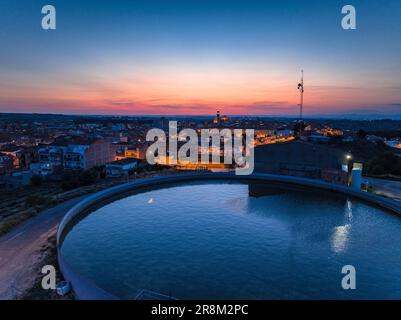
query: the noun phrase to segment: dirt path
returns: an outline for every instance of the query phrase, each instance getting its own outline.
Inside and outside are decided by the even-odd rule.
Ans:
[[[59,222],[67,211],[85,196],[81,196],[67,201],[55,207],[51,208],[45,210],[37,216],[27,221],[16,227],[8,233],[0,237],[0,299],[12,299],[33,286],[37,272],[38,265],[43,258],[43,252],[48,243],[48,238],[55,234]]]

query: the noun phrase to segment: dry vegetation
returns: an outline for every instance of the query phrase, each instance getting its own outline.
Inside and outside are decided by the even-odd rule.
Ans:
[[[130,181],[125,177],[120,179],[102,179],[93,184],[76,188],[68,191],[63,190],[60,183],[44,183],[40,186],[36,187],[32,186],[25,189],[11,191],[0,194],[0,235],[5,234],[15,226],[32,217],[47,208],[51,207],[68,200],[79,196],[95,192],[120,184]],[[150,177],[156,174],[159,175],[177,173],[174,169],[170,169],[159,172],[145,172],[138,175],[137,178],[141,178]]]

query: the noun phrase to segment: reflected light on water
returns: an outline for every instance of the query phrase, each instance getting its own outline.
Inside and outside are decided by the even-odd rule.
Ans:
[[[401,247],[392,244],[401,242],[401,219],[375,207],[353,199],[338,197],[322,198],[321,194],[305,194],[295,190],[275,189],[260,184],[260,189],[268,195],[250,196],[250,191],[259,191],[254,185],[229,181],[197,181],[158,186],[136,192],[120,199],[113,199],[99,207],[95,205],[90,215],[84,215],[66,234],[59,251],[75,271],[98,287],[123,299],[133,299],[146,290],[185,300],[192,299],[224,300],[251,299],[255,300],[276,299],[401,299],[401,270],[399,266]],[[341,267],[345,264],[360,265],[356,276],[364,283],[352,292],[343,289],[341,285]]]
[[[331,238],[331,246],[333,251],[337,253],[343,252],[346,248],[348,240],[348,236],[351,229],[351,224],[346,224],[346,225],[335,227]]]
[[[353,216],[352,213],[352,201],[348,200],[346,201],[345,212],[345,218],[346,222],[344,225],[335,227],[333,228],[333,232],[331,238],[331,242],[330,240],[332,250],[336,253],[338,253],[342,252],[347,248],[347,244],[349,239],[349,234],[351,231],[352,226],[351,224]]]
[[[346,205],[346,218],[348,218],[349,222],[351,222],[353,217],[352,212],[352,202],[349,200],[347,200]]]

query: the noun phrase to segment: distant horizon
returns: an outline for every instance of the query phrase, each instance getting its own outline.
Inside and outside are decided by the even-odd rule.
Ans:
[[[357,21],[355,30],[344,30],[341,25],[343,1],[301,1],[211,0],[195,1],[173,0],[136,1],[118,0],[111,2],[71,1],[53,0],[57,15],[57,26],[55,30],[44,30],[41,26],[43,1],[33,0],[22,3],[10,0],[2,0],[0,4],[0,12],[7,12],[0,21],[0,41],[3,45],[0,54],[0,112],[80,114],[138,114],[149,115],[194,114],[212,114],[218,109],[229,115],[297,117],[300,99],[297,87],[303,69],[305,73],[305,113],[310,117],[398,117],[401,112],[401,36],[401,1],[356,0],[352,3],[356,11]]]
[[[175,114],[158,114],[160,115],[152,114],[87,114],[65,113],[57,113],[45,112],[41,113],[37,112],[4,112],[0,111],[0,117],[3,115],[23,115],[54,116],[62,116],[85,117],[129,117],[168,118],[182,118],[186,117],[193,118],[211,118],[216,116],[216,114]],[[338,115],[305,115],[302,120],[344,120],[361,121],[384,120],[388,120],[401,121],[401,114],[397,116],[395,115],[391,116],[387,115],[371,115],[349,114],[340,114]],[[265,115],[261,114],[245,115],[233,115],[221,113],[221,115],[226,115],[231,118],[260,118],[283,119],[289,119],[298,120],[300,116],[286,115]]]

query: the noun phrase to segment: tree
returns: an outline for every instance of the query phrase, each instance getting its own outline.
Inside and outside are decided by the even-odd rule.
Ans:
[[[80,173],[78,177],[79,184],[84,186],[86,185],[89,185],[94,183],[98,180],[100,175],[98,171],[96,170],[85,170]]]
[[[78,174],[73,175],[70,173],[66,173],[63,177],[63,181],[61,185],[64,191],[65,190],[69,190],[83,186],[85,186],[93,184],[98,181],[99,178],[101,174],[100,174],[98,169],[92,169],[82,171],[77,175]]]
[[[367,165],[366,172],[372,174],[386,174],[401,175],[401,158],[392,152],[390,151],[386,151],[369,161]]]
[[[31,185],[37,187],[42,185],[43,180],[42,176],[36,174],[31,177]]]
[[[367,135],[366,131],[362,130],[364,129],[359,129],[357,133],[357,137],[360,139],[365,139]]]
[[[330,142],[334,144],[338,144],[342,142],[342,136],[330,136]]]

